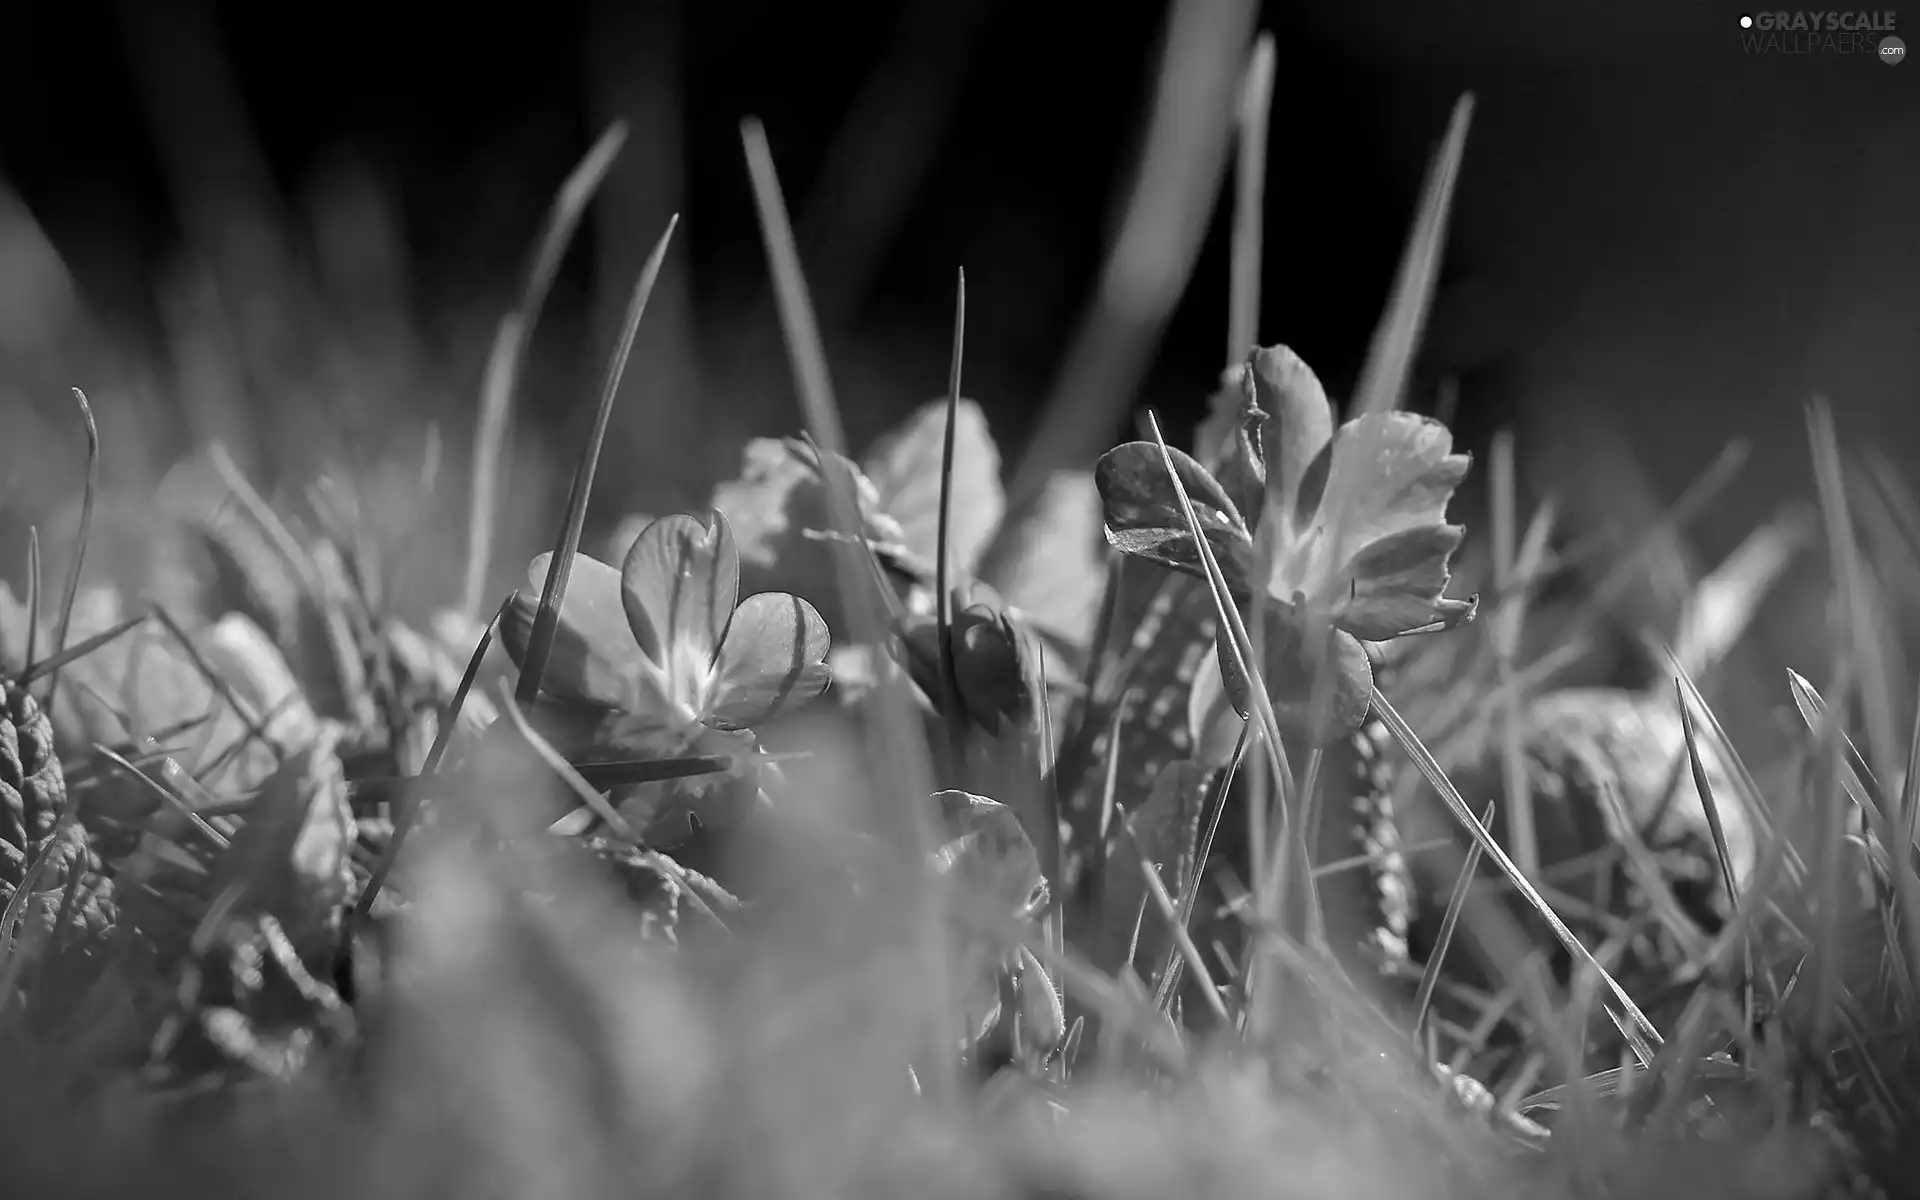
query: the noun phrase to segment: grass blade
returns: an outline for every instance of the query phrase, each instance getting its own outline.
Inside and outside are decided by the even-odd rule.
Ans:
[[[1275,67],[1275,47],[1271,33],[1262,32],[1256,40],[1243,83],[1240,100],[1231,261],[1231,283],[1226,364],[1230,367],[1243,361],[1257,345],[1262,286],[1264,201]]]
[[[876,592],[864,578],[860,558],[872,559],[862,538],[858,502],[845,472],[832,468],[848,451],[821,339],[764,125],[752,117],[741,122],[741,137],[782,326],[807,428],[819,450],[828,515],[841,550],[834,557],[839,583],[857,642],[873,648],[877,685],[863,698],[861,723],[870,759],[878,768],[880,794],[890,802],[876,806],[874,816],[891,825],[923,863],[938,844],[932,816],[922,799],[931,793],[929,756],[916,708],[896,662],[887,652],[888,626]],[[947,976],[950,959],[943,896],[921,886],[910,893],[918,927],[916,934],[929,995],[937,998],[926,1015],[929,1036],[937,1044],[954,1025]],[[952,1096],[956,1085],[947,1056],[937,1053],[928,1061],[935,1077],[927,1081],[937,1095]]]
[[[223,851],[229,847],[229,838],[211,825],[191,803],[172,789],[162,784],[129,760],[106,746],[96,743],[93,748],[98,755],[131,777],[145,789],[159,798],[165,807],[178,814],[187,827],[214,849]]]
[[[20,661],[23,668],[33,664],[36,657],[39,619],[42,600],[42,567],[39,538],[37,526],[30,526],[28,533],[26,588],[27,627],[23,653]]]
[[[1258,6],[1248,0],[1175,0],[1170,9],[1144,144],[1129,197],[1091,306],[1079,324],[1033,434],[1008,487],[1006,527],[1018,528],[1054,471],[1078,468],[1095,457],[1130,404],[1172,310],[1189,279],[1223,177],[1238,79],[1241,73]]]
[[[1207,799],[1203,827],[1193,852],[1191,876],[1180,899],[1178,916],[1181,929],[1191,932],[1191,921],[1217,832],[1234,781],[1251,743],[1252,725],[1244,722],[1229,761],[1218,772]],[[1161,983],[1156,993],[1155,1004],[1160,1011],[1166,1012],[1176,993],[1182,968],[1182,958],[1174,951],[1170,951],[1161,973]]]
[[[507,608],[513,601],[505,600],[482,632],[436,730],[435,738],[422,764],[422,776],[431,776],[437,772],[458,727],[459,717]],[[398,812],[394,814],[392,832],[353,909],[354,920],[363,920],[371,914],[372,907],[398,859],[403,843],[416,822],[422,805],[429,795],[419,784],[413,784],[411,796],[401,796]]]
[[[1490,456],[1491,514],[1495,585],[1505,596],[1490,631],[1496,665],[1496,675],[1506,698],[1500,713],[1502,765],[1508,811],[1508,828],[1517,866],[1529,877],[1537,877],[1540,867],[1535,815],[1522,746],[1524,700],[1512,686],[1526,600],[1525,589],[1511,589],[1516,571],[1517,502],[1515,492],[1514,445],[1512,431],[1504,429],[1495,435]]]
[[[957,276],[954,320],[945,427],[943,436],[935,569],[936,609],[940,704],[949,739],[952,762],[950,769],[960,770],[964,762],[965,714],[957,689],[952,623],[950,526],[955,445],[961,384],[965,331],[966,293],[964,268]]]
[[[1222,628],[1230,634],[1230,646],[1248,683],[1260,734],[1281,792],[1280,803],[1284,815],[1292,808],[1287,792],[1293,779],[1261,668],[1240,613],[1204,533],[1184,484],[1179,477],[1156,416],[1148,414],[1149,429],[1160,452],[1189,530],[1199,548]],[[1257,843],[1252,849],[1257,856],[1262,848]],[[1276,914],[1262,911],[1261,915],[1267,919]]]
[[[594,422],[572,481],[563,528],[556,544],[533,623],[515,697],[523,704],[531,704],[538,693],[557,628],[559,614],[582,533],[592,486],[612,411],[639,326],[679,219],[674,215],[647,258],[631,298],[604,381]]]
[[[1741,894],[1720,811],[1701,756],[1694,720],[1687,701],[1685,687],[1676,679],[1675,692],[1693,781],[1708,822],[1724,887],[1735,917],[1741,906]],[[1742,1029],[1752,1029],[1754,1014],[1753,965],[1751,940],[1743,941]]]
[[[1416,992],[1412,1025],[1413,1036],[1418,1041],[1431,1006],[1432,998],[1471,886],[1476,877],[1483,852],[1476,842],[1468,848],[1459,874],[1451,891],[1434,947],[1423,969]],[[1480,819],[1480,825],[1491,828],[1497,806],[1489,802]]]
[[[1815,736],[1825,738],[1830,730],[1835,743],[1837,778],[1845,794],[1861,811],[1870,828],[1889,854],[1899,848],[1892,838],[1887,805],[1877,779],[1866,761],[1845,731],[1843,723],[1836,711],[1811,683],[1796,672],[1788,670],[1790,690],[1799,713]],[[1847,699],[1844,687],[1837,683],[1833,690],[1838,704]],[[1835,675],[1838,681],[1851,675],[1851,660],[1846,672]]]
[[[1392,703],[1376,688],[1372,699],[1384,722],[1432,785],[1456,819],[1546,923],[1570,955],[1593,969],[1639,1031],[1656,1047],[1662,1040],[1657,1030],[1624,989],[1576,937],[1488,831],[1475,818],[1458,791]],[[1643,1054],[1643,1063],[1652,1056]]]
[[[1391,298],[1374,335],[1354,396],[1353,415],[1387,411],[1399,407],[1430,308],[1445,244],[1452,200],[1475,103],[1473,93],[1463,94],[1455,103],[1444,138],[1429,168],[1419,209],[1403,253]]]
[[[1700,674],[1723,660],[1749,628],[1756,611],[1811,534],[1811,523],[1806,512],[1795,506],[1750,533],[1707,577],[1694,586],[1682,612],[1671,653],[1692,674]]]
[[[849,454],[820,337],[764,127],[757,118],[742,121],[742,139],[788,348],[808,431],[820,450],[829,518],[844,552],[836,556],[840,585],[853,623],[852,638],[870,647],[887,645],[888,625],[856,560],[862,543],[859,505],[843,472],[826,468],[835,457]],[[930,794],[924,739],[907,718],[914,708],[901,693],[902,683],[887,654],[877,657],[880,687],[874,688],[868,708],[873,733],[885,732],[877,749],[891,794],[901,797]],[[916,820],[924,850],[932,849],[932,831]]]
[[[1859,675],[1860,699],[1872,764],[1881,771],[1889,771],[1902,759],[1895,730],[1894,703],[1884,655],[1876,643],[1881,624],[1855,534],[1846,492],[1844,471],[1830,409],[1823,398],[1817,397],[1808,405],[1807,418],[1815,472],[1844,620],[1844,629]]]
[[[109,629],[38,661],[29,663],[21,672],[17,682],[23,685],[49,673],[56,672],[64,665],[93,652],[130,632],[148,619],[145,613],[124,620]]]
[[[540,761],[566,784],[570,791],[621,839],[642,853],[652,867],[668,877],[702,914],[723,930],[727,928],[679,866],[669,857],[649,849],[631,826],[600,792],[587,782],[545,738],[532,728],[506,681],[500,682],[503,714]]]
[[[1141,853],[1135,840],[1137,865],[1145,880],[1152,903],[1169,928],[1177,951],[1189,969],[1202,984],[1202,992],[1210,1009],[1223,1027],[1231,1027],[1232,1020],[1217,985],[1213,979],[1153,864]],[[1124,821],[1130,841],[1132,837],[1131,821]]]
[[[46,711],[52,712],[58,684],[59,655],[66,647],[73,609],[77,599],[85,555],[89,541],[99,479],[100,440],[94,415],[85,393],[80,388],[72,388],[72,394],[81,416],[87,443],[86,469],[81,514],[72,558],[69,564],[53,648],[55,658],[41,704]]]
[[[500,486],[501,456],[513,395],[531,337],[563,257],[594,194],[599,190],[628,136],[624,121],[610,124],[563,183],[550,208],[528,265],[525,284],[517,305],[502,317],[482,377],[480,410],[475,436],[469,511],[467,554],[460,612],[471,618],[477,617],[491,560]]]

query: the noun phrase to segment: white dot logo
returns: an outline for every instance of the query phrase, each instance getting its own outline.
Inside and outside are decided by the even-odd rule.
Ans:
[[[1739,18],[1739,24],[1742,29],[1751,29],[1755,21],[1752,16],[1743,14]]]

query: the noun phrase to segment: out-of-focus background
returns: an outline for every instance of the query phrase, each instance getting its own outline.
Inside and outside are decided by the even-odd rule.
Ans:
[[[38,521],[55,567],[81,477],[82,445],[66,388],[85,387],[100,414],[108,497],[99,570],[121,569],[155,539],[139,522],[169,465],[217,438],[265,491],[295,496],[322,470],[348,476],[373,505],[404,495],[439,437],[438,503],[400,531],[417,603],[446,602],[458,588],[468,448],[485,352],[556,186],[608,121],[626,119],[632,134],[546,306],[517,405],[496,583],[505,588],[551,529],[613,332],[642,258],[672,212],[683,220],[625,385],[596,499],[597,519],[700,503],[751,436],[795,432],[799,424],[740,152],[739,119],[763,116],[800,236],[851,438],[859,446],[944,386],[955,268],[969,274],[967,384],[1016,460],[1091,299],[1145,135],[1169,7],[1140,0],[1094,5],[938,0],[800,5],[757,0],[565,0],[508,9],[345,2],[307,9],[201,0],[6,5],[0,24],[0,553],[20,562],[26,524]],[[1261,341],[1292,344],[1340,395],[1352,384],[1389,287],[1428,158],[1459,92],[1478,95],[1443,278],[1411,405],[1431,410],[1444,378],[1457,386],[1456,429],[1471,447],[1514,424],[1526,496],[1561,492],[1574,527],[1640,528],[1736,436],[1754,443],[1748,467],[1691,530],[1693,550],[1709,565],[1787,497],[1812,494],[1802,404],[1816,390],[1833,400],[1843,440],[1912,463],[1920,432],[1920,67],[1855,55],[1748,53],[1732,4],[1645,0],[1539,8],[1507,0],[1391,5],[1269,1],[1256,18],[1277,40]],[[1115,399],[1114,438],[1150,403],[1184,436],[1224,362],[1228,236],[1218,212],[1136,394]],[[1820,585],[1808,571],[1762,614],[1759,642],[1784,662],[1819,653]],[[1194,1],[1229,23],[1229,0]]]

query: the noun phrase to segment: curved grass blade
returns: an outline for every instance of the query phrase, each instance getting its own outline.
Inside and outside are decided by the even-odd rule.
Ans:
[[[1821,693],[1803,676],[1789,668],[1789,686],[1797,709],[1810,730],[1818,736],[1826,736],[1829,729],[1835,740],[1839,761],[1840,780],[1846,794],[1861,810],[1885,851],[1892,853],[1898,844],[1892,841],[1885,796],[1867,761],[1833,715]],[[1844,695],[1843,689],[1835,688],[1836,692]]]
[[[95,418],[85,393],[80,388],[72,388],[72,394],[81,414],[87,442],[86,470],[81,513],[72,559],[69,564],[53,648],[56,657],[66,648],[73,608],[76,603],[85,555],[88,545],[99,480],[100,439]],[[58,684],[59,665],[52,666],[42,704],[45,711],[52,712]]]
[[[469,512],[467,556],[460,612],[476,617],[491,560],[501,467],[500,456],[508,425],[508,416],[523,359],[561,261],[594,194],[599,190],[627,137],[626,123],[617,121],[607,128],[565,180],[553,201],[528,266],[526,280],[518,305],[503,316],[489,354],[482,381],[480,412],[475,437]]]
[[[1701,690],[1672,651],[1667,650],[1665,657],[1702,728],[1709,735],[1721,762],[1729,769],[1738,797],[1763,836],[1784,846],[1787,877],[1796,888],[1805,877],[1806,866],[1797,849],[1776,835],[1776,816],[1754,777]]]
[[[591,433],[583,449],[571,485],[563,528],[550,561],[515,695],[521,704],[531,704],[537,696],[557,630],[559,613],[583,530],[592,487],[612,411],[639,326],[655,286],[679,217],[670,217],[667,226],[647,258],[631,298],[616,345],[605,376]]]
[[[1742,899],[1721,815],[1700,752],[1695,724],[1686,697],[1684,686],[1676,679],[1675,689],[1692,778],[1707,818],[1724,887],[1730,904],[1737,915]],[[1752,1029],[1754,1016],[1753,961],[1751,940],[1743,940],[1742,1029]]]

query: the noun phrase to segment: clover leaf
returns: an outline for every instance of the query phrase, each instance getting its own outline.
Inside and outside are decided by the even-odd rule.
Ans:
[[[1095,480],[1104,504],[1108,541],[1118,551],[1205,578],[1204,566],[1157,444],[1133,441],[1107,452],[1096,467]],[[1244,597],[1251,586],[1254,543],[1247,521],[1217,479],[1193,458],[1177,450],[1170,450],[1173,463],[1231,590]]]

